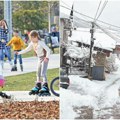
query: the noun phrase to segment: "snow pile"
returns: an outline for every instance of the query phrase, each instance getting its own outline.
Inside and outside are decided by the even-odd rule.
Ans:
[[[106,58],[106,67],[109,72],[117,71],[118,69],[118,65],[116,63],[116,55],[114,54],[110,54],[110,56]]]
[[[94,106],[94,103],[92,101],[96,102],[95,101],[94,97],[93,97],[89,95],[81,95],[77,93],[73,93],[71,90],[67,90],[67,91],[61,88],[61,101],[60,99],[61,107],[60,105],[61,111],[60,118],[63,119],[74,119],[77,115],[73,110],[72,108],[75,106],[80,106],[84,105],[88,106],[91,105],[89,106]]]
[[[90,56],[89,55],[89,49],[87,48],[81,47],[77,47],[72,45],[70,46],[69,46],[66,48],[67,50],[64,55],[65,57],[66,55],[71,57],[72,58],[82,58]]]
[[[77,107],[85,106],[88,106],[94,109],[94,117],[98,116],[100,113],[100,115],[109,114],[109,110],[107,111],[102,110],[105,108],[112,107],[118,102],[120,102],[120,100],[118,90],[120,86],[120,60],[116,58],[115,61],[118,67],[118,71],[106,75],[106,80],[104,81],[97,81],[95,80],[91,81],[86,78],[82,78],[78,76],[69,76],[70,80],[70,85],[68,89],[69,90],[65,90],[61,88],[61,119],[73,119],[79,115],[72,109],[76,106]]]
[[[88,79],[81,78],[78,76],[69,76],[71,81],[71,87],[70,85],[69,90],[65,90],[61,88],[61,101],[60,99],[61,103],[61,119],[74,119],[77,115],[73,110],[72,108],[75,106],[81,106],[85,105],[83,106],[97,107],[96,104],[97,101],[96,100],[93,96],[88,94],[88,93],[90,90],[88,89],[92,88],[91,92],[92,90],[91,94],[94,94],[95,91],[91,81],[87,80]],[[96,87],[95,89],[97,90],[97,83],[94,84]],[[74,92],[72,91],[74,88]],[[87,86],[87,90],[86,88]],[[93,102],[94,100],[94,104]]]

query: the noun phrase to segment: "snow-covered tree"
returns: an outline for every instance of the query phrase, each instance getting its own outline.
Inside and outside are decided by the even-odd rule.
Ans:
[[[115,61],[116,55],[111,53],[109,57],[106,58],[106,62],[105,67],[109,73],[110,72],[117,71],[118,69],[118,67]]]

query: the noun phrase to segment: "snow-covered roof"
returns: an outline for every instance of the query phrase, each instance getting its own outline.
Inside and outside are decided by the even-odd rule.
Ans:
[[[120,45],[120,42],[117,42],[116,45]]]
[[[96,39],[94,42],[94,46],[105,49],[110,50],[114,49],[116,45],[116,41],[114,40],[110,37],[104,33],[99,30],[96,30],[94,34],[94,38]],[[72,35],[72,36],[67,39],[69,40],[76,41],[88,44],[90,45],[91,36],[90,31],[90,29],[84,28],[80,28],[76,30],[73,30]]]
[[[75,45],[71,45],[67,47],[67,52],[63,55],[68,55],[72,58],[85,58],[89,56],[89,48],[86,48],[82,47],[84,48],[73,46]]]

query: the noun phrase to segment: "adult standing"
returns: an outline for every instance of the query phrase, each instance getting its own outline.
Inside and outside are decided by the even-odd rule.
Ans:
[[[9,50],[10,51],[8,47],[6,47],[6,43],[8,42],[8,28],[7,24],[5,20],[1,20],[0,23],[0,64],[2,67],[3,69],[4,67],[4,54],[6,54],[8,58],[11,68],[12,68],[12,62],[10,54]]]

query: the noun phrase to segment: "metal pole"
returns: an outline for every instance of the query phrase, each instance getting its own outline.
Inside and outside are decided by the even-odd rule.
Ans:
[[[94,43],[94,37],[93,39],[94,35],[94,22],[92,22],[92,28],[90,29],[91,37],[90,52],[89,63],[89,69],[88,78],[91,79],[91,60],[92,54],[92,50]]]
[[[49,0],[48,3],[48,25],[49,23],[48,28],[49,34],[51,31],[51,15],[50,17],[51,13],[50,2]]]
[[[6,1],[8,0],[4,0],[4,18],[6,21],[7,22],[9,31],[8,35],[8,39],[9,41],[12,37],[12,9],[11,0]]]
[[[8,42],[12,37],[12,7],[11,0],[4,0],[4,18],[6,21],[8,25],[8,32],[9,30],[8,35]],[[9,48],[8,51],[11,57],[11,51]]]

